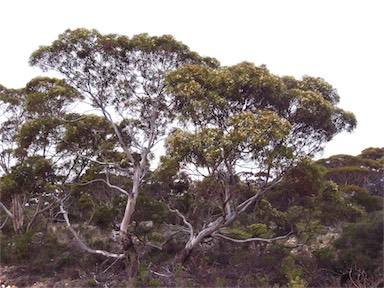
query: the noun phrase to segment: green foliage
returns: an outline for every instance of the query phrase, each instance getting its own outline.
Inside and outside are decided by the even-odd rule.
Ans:
[[[185,287],[186,285],[185,272],[183,267],[182,264],[178,263],[176,263],[174,270],[174,274],[176,285],[176,287]]]
[[[154,233],[150,233],[147,235],[147,239],[150,241],[158,242],[160,243],[164,241],[165,239],[161,234],[153,232]]]
[[[149,286],[149,283],[151,279],[151,277],[150,273],[148,269],[148,265],[145,261],[141,263],[140,264],[138,270],[137,276],[135,277],[135,281],[138,286],[142,286],[146,287]]]
[[[317,249],[314,251],[313,252],[313,256],[314,256],[316,260],[315,260],[317,264],[319,267],[329,269],[334,267],[334,263],[336,256],[335,250],[334,250],[333,246],[328,246],[330,247],[325,247]]]
[[[66,249],[65,245],[59,243],[56,237],[50,234],[46,234],[32,230],[31,230],[22,234],[17,234],[6,237],[2,234],[0,238],[1,258],[3,263],[20,263],[24,264],[26,263],[35,265],[42,262],[45,265],[54,263],[54,265],[58,267],[57,265],[61,266],[65,264],[64,258],[74,258],[73,256],[67,254],[63,255],[63,251]]]
[[[289,288],[304,288],[308,287],[308,285],[306,281],[298,276],[294,277],[296,278],[290,280],[287,286]]]
[[[87,286],[90,287],[97,287],[97,283],[95,279],[90,279],[88,280],[87,281]]]
[[[202,128],[201,131],[194,133],[184,132],[180,130],[174,130],[172,134],[167,141],[168,150],[171,150],[170,157],[178,159],[182,162],[191,162],[200,167],[216,167],[226,159],[238,159],[243,157],[247,157],[243,152],[246,151],[253,156],[259,155],[264,157],[264,161],[272,161],[271,157],[279,157],[273,154],[272,148],[268,147],[268,144],[275,148],[276,143],[285,138],[289,132],[289,123],[278,117],[274,112],[265,110],[255,115],[249,112],[243,112],[228,118],[227,123],[223,123],[223,128]]]
[[[152,221],[155,223],[160,223],[164,222],[169,214],[169,212],[165,206],[165,204],[161,202],[145,196],[140,194],[137,200],[137,206],[140,207],[140,210],[136,211],[135,216],[134,214],[133,218],[136,222],[147,221]]]
[[[288,213],[288,219],[293,216],[296,221],[294,222],[295,227],[295,231],[300,242],[305,244],[310,245],[316,242],[318,235],[324,233],[324,226],[320,224],[320,220],[313,218],[315,217],[310,217],[310,214],[306,209],[300,210],[302,209],[296,209],[292,214]],[[303,215],[308,215],[310,218],[302,219]],[[300,211],[304,211],[304,213],[300,213]]]
[[[174,94],[176,102],[175,107],[182,122],[186,121],[200,128],[210,125],[209,132],[213,132],[216,127],[229,132],[220,145],[226,151],[225,147],[230,145],[229,151],[236,150],[238,144],[252,144],[253,151],[263,152],[267,147],[266,143],[273,145],[274,141],[280,142],[279,149],[284,148],[276,157],[281,156],[282,151],[291,156],[295,154],[290,147],[284,146],[285,141],[293,143],[307,143],[309,148],[321,142],[329,140],[337,133],[344,129],[351,131],[355,126],[356,121],[353,115],[336,107],[338,96],[334,89],[322,79],[318,78],[305,77],[302,81],[290,78],[281,78],[271,74],[265,66],[257,67],[250,63],[244,62],[231,67],[220,67],[215,69],[194,65],[185,66],[168,74],[167,79],[169,85],[168,89]],[[179,146],[180,141],[176,138],[173,146]],[[225,134],[216,130],[215,135]],[[260,136],[260,131],[268,131]],[[194,141],[190,141],[190,146],[194,146]],[[187,134],[185,138],[192,140]],[[266,157],[270,157],[271,150]],[[290,137],[286,134],[290,131]]]
[[[82,98],[78,91],[63,80],[59,79],[44,77],[36,77],[26,84],[26,90],[27,96],[25,100],[26,109],[31,116],[36,117],[40,117],[48,115],[63,116],[68,107],[75,101]]]
[[[359,156],[362,158],[367,159],[375,160],[379,161],[384,159],[384,148],[377,148],[371,147],[363,150]],[[383,164],[382,161],[381,163]]]
[[[51,137],[56,137],[55,133],[58,128],[60,124],[60,120],[50,116],[47,116],[34,119],[29,119],[23,123],[16,135],[16,140],[19,147],[18,151],[23,151],[20,149],[26,149],[31,148],[36,150],[39,148],[45,150],[51,143]]]
[[[357,206],[347,202],[342,196],[340,192],[338,192],[337,188],[334,184],[328,183],[323,190],[319,196],[318,203],[319,216],[322,223],[326,225],[331,225],[340,222],[344,221],[353,222],[359,219],[364,213],[362,209]]]
[[[7,175],[5,175],[0,178],[0,193],[1,201],[4,202],[10,202],[11,199],[13,194],[17,192],[16,188],[18,185],[14,178]]]
[[[150,279],[148,283],[148,287],[161,287],[162,285],[160,281],[156,279]]]
[[[83,211],[86,210],[88,210],[92,208],[94,204],[92,197],[87,193],[82,193],[78,201],[78,208]]]
[[[114,217],[113,208],[104,205],[96,208],[93,213],[92,222],[96,224],[99,227],[104,229],[109,228],[113,225],[113,221]]]
[[[242,228],[244,227],[233,227],[229,229],[228,229],[224,232],[230,234],[230,237],[237,239],[244,239],[256,237],[265,238],[270,238],[273,236],[273,232],[269,229],[268,228],[266,224],[262,223],[254,223]]]
[[[32,241],[33,236],[33,232],[29,231],[18,237],[16,237],[15,246],[15,256],[18,261],[24,262],[28,262],[31,258],[33,254]]]
[[[2,263],[6,264],[11,260],[10,249],[10,244],[7,238],[3,233],[0,233],[0,251],[1,259]]]
[[[260,223],[255,223],[248,226],[247,229],[251,234],[252,232],[252,237],[261,237],[266,238],[268,237],[270,233],[267,232],[269,232],[266,224]]]
[[[363,270],[371,276],[383,273],[382,258],[383,260],[383,237],[384,233],[383,229],[384,225],[383,218],[384,215],[383,211],[380,211],[371,213],[356,223],[351,223],[344,227],[339,239],[335,241],[334,245],[337,251],[339,269],[346,272],[350,270],[358,269]]]
[[[298,267],[295,263],[295,258],[291,255],[285,258],[282,263],[281,268],[288,280],[288,287],[293,288],[304,288],[308,286],[308,284],[303,278],[304,275],[304,271]]]
[[[280,210],[285,211],[291,206],[301,206],[306,207],[310,206],[314,196],[315,197],[323,190],[326,183],[324,176],[325,170],[322,166],[318,165],[307,159],[305,159],[289,170],[288,170],[282,182],[267,195],[267,199],[271,202],[273,206]]]
[[[64,252],[67,248],[65,243],[60,243],[57,235],[53,235],[49,233],[45,233],[47,234],[42,234],[43,238],[42,237],[42,241],[34,241],[35,247],[34,249],[38,249],[38,248],[40,244],[42,249],[38,252],[44,253],[45,259],[53,259],[58,257],[59,256],[68,257],[68,259],[71,259],[72,255],[63,256]]]
[[[384,176],[383,148],[369,148],[364,150],[363,150],[361,154],[357,156],[343,155],[344,154],[332,156],[328,158],[319,160],[318,163],[327,168],[326,178],[340,185],[345,192],[349,193],[355,191],[361,191],[366,190],[371,195],[384,196],[382,180]]]
[[[32,156],[28,158],[12,167],[10,173],[3,175],[0,182],[1,194],[9,195],[18,194],[32,195],[35,193],[41,194],[54,188],[53,184],[55,180],[55,175],[53,167],[49,160],[39,156]]]
[[[358,191],[358,189],[352,197],[353,202],[363,207],[367,213],[382,210],[384,209],[384,205],[383,196],[369,195],[364,191]]]
[[[135,35],[130,39],[125,36],[114,34],[102,35],[97,30],[76,29],[64,31],[50,46],[42,46],[32,54],[30,61],[32,65],[40,67],[45,70],[55,70],[66,76],[82,94],[89,96],[93,106],[103,109],[103,105],[111,105],[123,118],[127,129],[121,129],[121,131],[139,128],[145,131],[148,127],[147,121],[142,121],[151,117],[151,109],[147,109],[150,104],[160,117],[156,118],[160,123],[167,120],[163,117],[169,113],[162,90],[164,86],[163,80],[167,72],[180,66],[186,64],[196,63],[215,67],[219,64],[216,59],[200,57],[197,53],[190,51],[188,47],[169,35],[157,36],[150,36],[146,34]],[[89,87],[99,92],[88,94]],[[142,98],[142,91],[146,91],[146,97]],[[69,67],[67,63],[72,63]],[[157,133],[162,133],[160,129]],[[141,81],[142,77],[145,81]]]
[[[233,238],[244,239],[251,238],[252,236],[252,234],[238,227],[233,227],[235,228],[228,229],[228,233],[232,234],[235,237]]]
[[[84,153],[94,153],[99,154],[102,149],[105,155],[113,149],[115,141],[111,136],[113,133],[113,129],[105,118],[95,115],[90,115],[70,114],[66,115],[65,132],[62,139],[57,147],[58,151],[63,151],[67,150],[72,151],[81,151]]]
[[[257,287],[266,287],[270,286],[269,283],[270,283],[268,275],[257,275],[256,277],[255,275],[252,281],[252,286]]]
[[[355,185],[338,185],[338,190],[342,193],[347,196],[351,196],[356,193],[364,193],[368,194],[368,190],[365,188]]]
[[[74,266],[74,265],[79,263],[79,258],[73,255],[69,255],[63,254],[65,255],[59,256],[54,265],[55,269],[62,269],[65,267]]]
[[[363,215],[364,211],[356,204],[344,198],[337,185],[331,182],[326,180],[325,175],[326,171],[323,166],[317,164],[307,160],[300,163],[287,172],[282,182],[273,189],[265,198],[270,201],[269,208],[265,207],[262,211],[268,210],[273,211],[272,207],[279,210],[274,212],[275,217],[271,217],[271,212],[264,212],[267,220],[275,222],[278,227],[291,226],[295,231],[305,233],[301,237],[308,240],[316,236],[318,232],[322,231],[322,225],[328,226],[349,221],[355,221]],[[264,202],[261,201],[259,205]]]

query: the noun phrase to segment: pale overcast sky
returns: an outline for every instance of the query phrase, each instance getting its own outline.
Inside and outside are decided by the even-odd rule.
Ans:
[[[170,34],[200,54],[217,58],[224,65],[233,65],[243,61],[250,61],[257,65],[266,64],[271,72],[278,75],[291,75],[299,78],[305,75],[322,77],[337,89],[341,98],[340,107],[355,113],[358,121],[358,127],[353,134],[342,133],[327,145],[323,157],[341,153],[355,155],[367,147],[384,147],[384,94],[383,90],[384,78],[384,0],[366,0],[362,1],[344,0],[292,0],[236,0],[232,1],[220,0],[124,0],[97,1],[77,0],[54,1],[50,0],[14,0],[0,2],[0,83],[8,88],[21,88],[32,78],[43,73],[28,66],[28,59],[31,53],[41,45],[48,45],[67,29],[83,28],[96,29],[103,33],[115,33],[130,36],[144,32],[154,35]]]

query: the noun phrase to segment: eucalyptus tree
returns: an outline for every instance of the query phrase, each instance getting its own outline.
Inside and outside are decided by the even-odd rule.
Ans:
[[[62,80],[44,77],[32,79],[23,89],[7,89],[2,86],[1,102],[3,110],[0,136],[2,141],[1,164],[4,173],[0,179],[0,206],[13,221],[14,230],[19,233],[23,231],[24,221],[28,216],[25,210],[32,198],[38,199],[34,213],[28,220],[27,225],[24,231],[30,229],[38,215],[49,209],[55,201],[51,199],[42,200],[42,196],[55,190],[54,186],[59,179],[59,163],[61,158],[60,154],[55,150],[62,133],[61,124],[70,106],[80,95]],[[48,205],[42,206],[43,201]]]
[[[190,236],[180,257],[185,260],[192,250],[207,237],[216,236],[238,242],[243,242],[260,240],[269,242],[281,238],[280,236],[270,239],[255,238],[249,239],[234,239],[225,234],[225,228],[232,224],[242,214],[248,211],[259,198],[282,180],[287,170],[304,157],[311,157],[321,150],[324,143],[332,139],[334,135],[344,130],[350,131],[357,125],[354,115],[337,107],[339,97],[335,89],[322,79],[307,76],[300,80],[290,77],[281,77],[271,74],[265,66],[257,67],[250,63],[244,62],[234,66],[214,68],[196,65],[188,65],[168,74],[168,90],[175,97],[173,109],[181,124],[171,134],[167,140],[167,157],[163,157],[163,165],[187,174],[196,180],[216,184],[206,186],[204,199],[214,207],[213,212],[200,218],[200,223],[194,224],[178,210],[174,209],[188,227]]]
[[[129,192],[119,186],[120,191],[128,196],[124,216],[120,225],[120,232],[128,237],[128,230],[139,192],[139,187],[148,171],[149,163],[154,148],[158,141],[165,135],[168,125],[172,119],[172,112],[169,108],[171,99],[166,93],[164,79],[168,72],[185,64],[199,64],[214,67],[218,65],[217,60],[210,58],[204,58],[193,52],[185,45],[168,35],[152,37],[146,34],[135,35],[131,38],[116,34],[102,35],[96,30],[78,29],[67,30],[62,34],[50,45],[41,47],[33,53],[30,59],[30,64],[41,68],[45,71],[57,71],[74,87],[83,95],[87,102],[103,116],[108,122],[113,131],[119,150],[124,155],[121,161],[130,163],[133,184]],[[114,159],[106,157],[101,160],[89,155],[83,155],[103,166],[107,174],[110,168],[125,171],[123,167]],[[118,188],[112,183],[105,183],[113,188]]]
[[[0,206],[6,214],[6,222],[10,217],[13,221],[13,226],[15,231],[19,231],[23,223],[24,216],[22,210],[22,206],[20,203],[20,197],[15,194],[6,195],[2,186],[4,186],[4,179],[11,171],[11,167],[16,163],[13,152],[16,147],[14,136],[18,130],[25,118],[25,112],[23,108],[23,101],[25,94],[22,89],[8,89],[5,87],[0,85],[0,119],[1,123],[0,130],[0,174],[1,178],[0,187]],[[2,226],[6,223],[5,221]]]
[[[23,89],[9,89],[1,85],[0,86],[0,119],[1,123],[0,130],[0,150],[0,166],[1,170],[0,175],[8,173],[10,170],[10,168],[14,163],[13,151],[16,146],[14,136],[23,122],[25,118],[25,113],[24,102],[25,94]]]
[[[359,190],[369,192],[370,195],[376,195],[383,196],[384,192],[384,164],[384,148],[367,148],[359,155],[355,156],[340,154],[342,155],[335,155],[328,158],[318,160],[318,163],[327,168],[327,178],[336,183],[347,192],[358,192]]]

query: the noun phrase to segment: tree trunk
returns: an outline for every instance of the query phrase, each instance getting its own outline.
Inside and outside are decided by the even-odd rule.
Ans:
[[[183,264],[187,262],[193,250],[193,248],[190,249],[185,247],[178,253],[177,252],[176,258],[176,262],[179,263]]]
[[[127,202],[123,219],[120,225],[120,232],[123,234],[127,234],[133,213],[135,209],[136,204],[138,195],[138,193],[133,194],[133,193],[129,195],[128,198]]]
[[[24,223],[24,215],[21,203],[20,202],[20,195],[16,194],[15,194],[13,195],[12,196],[12,213],[13,217],[12,218],[14,230],[16,233],[20,233],[22,227]]]
[[[197,235],[192,235],[186,244],[183,250],[180,251],[176,257],[176,261],[177,261],[183,264],[184,263],[188,260],[192,252],[205,238],[210,237],[213,233],[217,231],[226,223],[223,217],[220,217],[205,228],[200,231]]]
[[[131,192],[128,196],[128,198],[124,214],[122,221],[120,225],[120,231],[123,235],[128,233],[128,229],[131,221],[132,215],[135,209],[136,204],[139,191],[140,179],[141,174],[140,171],[140,167],[136,166],[134,170],[133,183],[132,191]]]
[[[128,196],[128,198],[124,214],[122,221],[120,225],[120,232],[121,242],[125,255],[128,267],[127,272],[129,278],[136,276],[138,269],[138,255],[134,246],[131,234],[129,232],[129,224],[130,226],[132,216],[134,212],[139,192],[140,178],[140,168],[136,165],[134,172],[132,192]]]

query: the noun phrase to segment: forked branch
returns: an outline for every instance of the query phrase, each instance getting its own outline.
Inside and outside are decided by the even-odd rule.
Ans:
[[[168,209],[173,213],[175,213],[180,217],[181,217],[185,225],[188,226],[189,229],[190,239],[193,239],[194,235],[194,230],[192,225],[181,212],[177,209],[171,209],[168,205]]]

